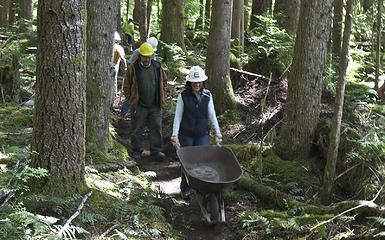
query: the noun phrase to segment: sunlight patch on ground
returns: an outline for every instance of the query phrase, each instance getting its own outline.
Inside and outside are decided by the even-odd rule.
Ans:
[[[159,186],[162,192],[163,192],[168,195],[172,196],[177,195],[180,193],[180,177],[172,179],[165,181],[155,181],[153,182],[153,186]]]

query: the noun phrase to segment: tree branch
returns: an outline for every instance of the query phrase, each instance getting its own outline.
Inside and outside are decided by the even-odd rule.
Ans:
[[[100,240],[104,239],[105,236],[114,229],[120,226],[120,224],[116,224],[112,226],[105,231],[98,239]]]
[[[57,236],[62,237],[62,235],[65,229],[67,229],[74,218],[75,219],[80,213],[80,212],[84,205],[87,199],[92,195],[92,191],[91,191],[85,195],[77,209],[75,213],[68,219],[64,225],[57,234]]]

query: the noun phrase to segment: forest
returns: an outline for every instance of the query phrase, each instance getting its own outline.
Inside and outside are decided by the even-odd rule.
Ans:
[[[161,239],[168,240],[331,239],[385,239],[385,55],[384,0],[64,0],[0,0],[0,239]],[[139,158],[134,157],[133,117],[137,109],[133,104],[127,114],[123,111],[127,93],[123,89],[136,62],[140,63],[143,56],[154,58],[166,76],[165,104],[160,111],[162,152],[166,155],[161,160],[152,156],[153,137],[151,126],[143,129],[143,151]],[[201,67],[207,77],[204,84],[211,94],[221,134],[209,132],[211,145],[189,153],[188,147],[174,148],[173,125],[177,109],[178,94],[187,86],[194,65]],[[218,162],[235,177],[221,189],[203,193],[194,187],[190,198],[184,198],[180,191],[181,169],[187,174],[184,157],[197,161],[204,158]],[[124,55],[116,64],[113,50],[116,43],[121,45]],[[150,37],[157,42],[148,55],[142,49],[143,43],[150,43]],[[131,64],[130,59],[138,49],[140,58]],[[230,160],[219,152],[211,153],[212,149],[229,152]]]

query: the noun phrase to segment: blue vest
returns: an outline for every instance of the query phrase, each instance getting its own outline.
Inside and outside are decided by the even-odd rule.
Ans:
[[[184,104],[184,109],[182,119],[180,126],[180,134],[191,137],[198,137],[209,134],[208,115],[208,105],[211,95],[210,91],[206,89],[202,89],[202,93],[200,99],[197,98],[190,89],[186,89],[181,92],[182,99]]]

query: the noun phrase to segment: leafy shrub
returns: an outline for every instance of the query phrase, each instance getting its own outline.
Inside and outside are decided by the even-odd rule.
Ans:
[[[292,59],[292,52],[294,41],[293,37],[289,35],[286,31],[278,27],[275,20],[269,16],[256,16],[258,19],[258,23],[257,27],[251,30],[246,33],[246,38],[248,42],[245,47],[245,53],[248,54],[249,62],[247,68],[256,69],[259,73],[268,76],[271,72],[274,77],[279,77],[289,65]]]

